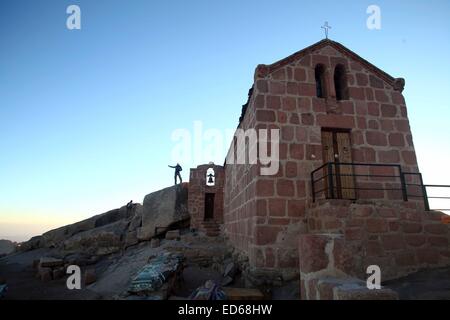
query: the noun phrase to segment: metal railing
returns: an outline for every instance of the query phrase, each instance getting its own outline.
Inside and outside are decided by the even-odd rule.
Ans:
[[[403,173],[406,175],[417,176],[419,180],[418,184],[411,183],[408,185],[417,187],[421,189],[421,194],[409,194],[408,196],[412,198],[423,198],[425,210],[430,211],[430,210],[439,211],[449,211],[450,213],[450,208],[430,208],[430,200],[428,199],[450,200],[450,196],[429,196],[428,188],[440,189],[449,190],[450,192],[450,185],[430,185],[423,183],[422,173]]]
[[[395,198],[397,192],[400,199],[407,201],[411,198],[422,198],[424,203],[425,210],[450,211],[450,209],[430,209],[429,199],[433,199],[450,200],[450,197],[444,196],[429,196],[426,188],[448,188],[445,190],[450,190],[450,185],[424,185],[421,173],[403,172],[402,167],[396,164],[362,163],[352,163],[330,162],[323,165],[311,172],[311,181],[312,199],[314,203],[321,194],[327,199],[341,199],[356,200],[361,198],[368,199],[371,195],[360,196],[362,192],[376,191],[383,192],[383,198],[386,192],[391,192]],[[317,177],[318,173],[322,173],[321,177]]]

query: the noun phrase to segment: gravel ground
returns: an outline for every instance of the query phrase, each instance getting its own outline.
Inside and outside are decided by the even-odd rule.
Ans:
[[[383,285],[393,290],[397,291],[401,300],[450,300],[450,268],[443,268],[427,270],[423,270],[405,277],[387,282]]]
[[[95,283],[80,290],[69,290],[66,286],[66,279],[43,282],[36,278],[36,271],[32,266],[33,260],[38,259],[43,256],[48,256],[55,252],[48,249],[40,249],[22,253],[17,253],[0,259],[0,281],[5,279],[9,289],[4,299],[17,300],[41,300],[78,299],[85,300],[112,299],[127,289],[131,279],[147,262],[150,257],[159,253],[163,250],[180,251],[198,261],[198,251],[203,253],[206,248],[214,252],[218,252],[222,249],[220,243],[216,242],[210,243],[190,238],[189,241],[164,241],[161,247],[153,248],[144,243],[128,249],[124,252],[111,255],[102,259],[94,266],[98,275]],[[423,270],[400,279],[388,281],[382,285],[398,292],[401,300],[432,299],[439,299],[450,300],[450,267],[437,269]],[[189,296],[192,291],[210,279],[221,282],[221,273],[211,267],[198,265],[190,260],[183,272],[184,280],[179,287],[175,289],[173,296],[185,298]],[[298,281],[273,290],[273,299],[298,299]],[[237,278],[233,286],[239,287],[244,285]]]
[[[5,279],[8,286],[8,290],[4,299],[9,300],[80,300],[101,299],[101,296],[96,293],[86,289],[76,290],[68,290],[66,284],[66,279],[62,279],[48,282],[43,282],[36,278],[36,271],[32,266],[33,260],[38,259],[43,256],[53,253],[49,250],[39,249],[23,253],[14,254],[0,259],[0,278]]]

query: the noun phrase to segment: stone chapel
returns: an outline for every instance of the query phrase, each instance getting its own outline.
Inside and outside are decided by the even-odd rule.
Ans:
[[[382,268],[384,280],[398,278],[422,267],[450,265],[449,227],[441,223],[442,212],[430,211],[417,162],[403,93],[405,79],[393,77],[334,40],[325,39],[272,64],[257,66],[247,103],[243,107],[238,129],[280,129],[278,174],[270,176],[260,175],[261,164],[244,164],[204,165],[190,171],[189,208],[192,226],[215,234],[218,225],[229,243],[245,263],[244,269],[251,275],[271,281],[294,279],[300,274],[303,293],[314,294],[307,286],[317,287],[317,274],[335,277],[365,278],[367,266],[375,264]]]

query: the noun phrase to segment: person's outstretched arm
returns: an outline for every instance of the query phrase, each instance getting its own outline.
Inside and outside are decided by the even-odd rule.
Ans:
[[[176,168],[177,167],[168,165],[168,167],[172,168]]]

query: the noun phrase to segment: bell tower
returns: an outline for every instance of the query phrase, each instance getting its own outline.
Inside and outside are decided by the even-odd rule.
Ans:
[[[190,175],[188,201],[188,207],[191,218],[191,228],[203,232],[209,236],[217,236],[221,232],[219,227],[223,222],[223,206],[224,170],[223,166],[218,166],[211,162],[211,163],[199,166],[190,170]]]

